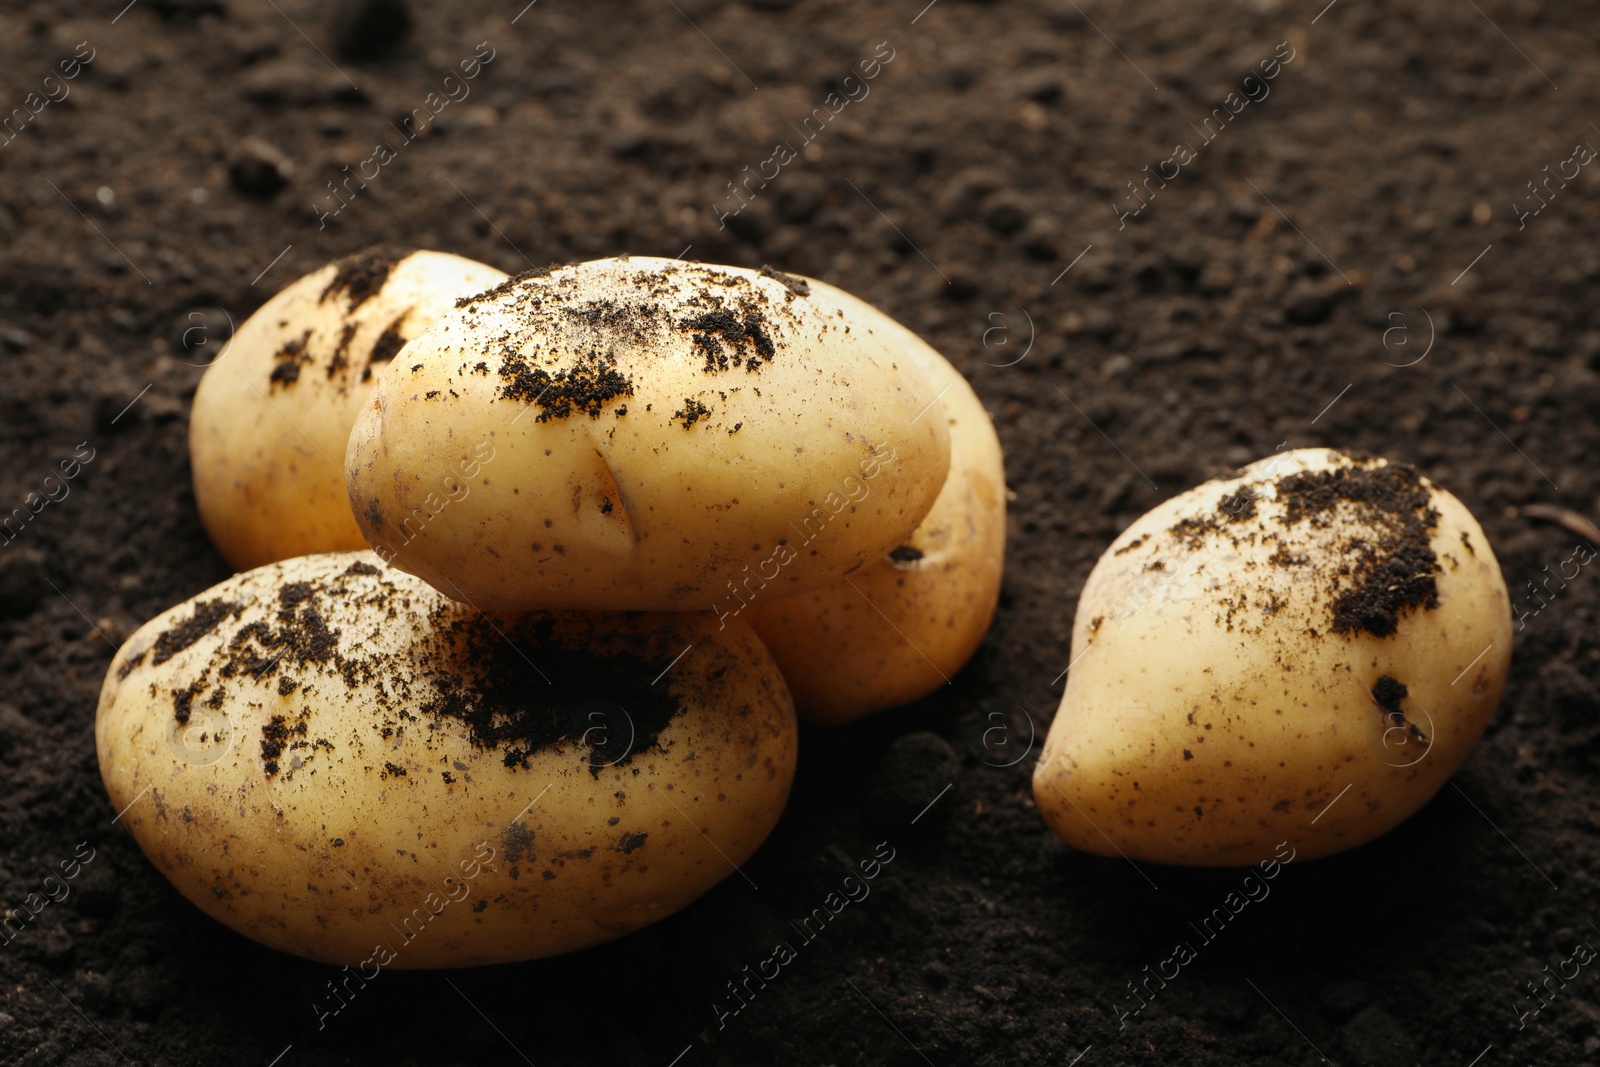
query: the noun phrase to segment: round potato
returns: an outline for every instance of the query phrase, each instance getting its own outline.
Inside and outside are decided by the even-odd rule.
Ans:
[[[1388,831],[1423,806],[1459,766],[1494,714],[1508,670],[1512,643],[1509,597],[1497,562],[1481,528],[1461,503],[1407,465],[1309,448],[1259,461],[1233,479],[1208,483],[1157,506],[1120,535],[1094,568],[1079,601],[1067,686],[1033,779],[1040,814],[1057,834],[1083,851],[1179,864],[1244,865],[1268,859],[1286,841],[1302,859],[1349,849]]]
[[[155,866],[194,904],[240,933],[278,949],[337,965],[413,968],[479,965],[563,953],[620,936],[684,907],[744,863],[776,823],[787,799],[795,764],[796,728],[792,702],[779,671],[754,633],[741,622],[721,629],[710,615],[586,614],[482,615],[361,552],[304,556],[237,575],[140,628],[116,655],[103,686],[96,725],[100,769],[113,806]]]
[[[350,439],[346,465],[351,504],[364,534],[380,555],[452,596],[489,609],[555,608],[731,610],[820,586],[896,547],[929,511],[949,469],[949,435],[925,376],[851,310],[799,279],[770,272],[639,257],[601,260],[520,276],[437,321],[382,376]]]
[[[491,267],[450,254],[376,247],[333,263],[288,285],[243,322],[196,389],[188,437],[196,504],[209,535],[224,558],[238,570],[308,553],[365,547],[345,493],[342,464],[350,430],[370,391],[375,374],[413,337],[458,299],[501,283],[507,275]]]
[[[999,598],[1005,546],[1005,476],[1000,442],[981,402],[957,369],[909,329],[856,298],[810,278],[808,286],[856,312],[874,333],[901,351],[933,385],[947,424],[951,443],[950,468],[944,487],[920,525],[886,556],[822,588],[751,608],[749,617],[788,679],[802,718],[836,725],[916,700],[944,684],[973,656],[989,627]]]

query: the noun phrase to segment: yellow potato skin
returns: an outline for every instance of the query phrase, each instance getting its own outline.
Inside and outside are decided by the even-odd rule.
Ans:
[[[907,704],[931,693],[962,668],[978,648],[991,623],[998,601],[1004,564],[1005,530],[1005,473],[1000,442],[980,399],[952,364],[909,329],[856,298],[810,278],[810,287],[851,308],[879,335],[906,355],[933,387],[949,429],[951,456],[948,477],[930,512],[901,545],[921,554],[916,559],[884,557],[825,587],[748,609],[748,617],[788,678],[801,718],[825,724],[845,724],[870,713]]]
[[[146,624],[119,650],[106,677],[95,727],[100,768],[112,805],[154,865],[195,905],[236,931],[275,948],[327,963],[408,968],[472,966],[562,953],[615,938],[686,906],[743,863],[774,826],[786,802],[796,760],[793,702],[774,663],[749,627],[687,614],[482,616],[361,551],[301,557],[240,574]],[[567,739],[536,750],[512,736],[485,743],[480,730],[504,729],[526,714],[529,722],[568,722]],[[175,714],[188,693],[188,724]]]
[[[926,416],[935,396],[921,374],[844,307],[789,276],[634,256],[595,261],[522,276],[439,320],[384,373],[351,435],[346,466],[351,506],[368,541],[380,555],[450,595],[487,609],[557,608],[727,610],[746,599],[769,600],[825,583],[893,549],[933,505],[949,467],[949,439],[943,420]],[[462,472],[487,449],[495,457],[470,476]]]
[[[345,494],[342,465],[350,429],[372,387],[374,375],[403,344],[460,298],[499,284],[507,275],[491,267],[447,253],[372,249],[330,264],[288,285],[243,322],[198,385],[191,413],[189,443],[195,500],[203,522],[218,551],[237,570],[309,553],[365,548]]]
[[[1068,683],[1033,779],[1036,802],[1049,827],[1075,847],[1097,854],[1189,865],[1245,865],[1269,858],[1284,841],[1303,859],[1336,853],[1380,836],[1421,808],[1457,769],[1494,714],[1509,668],[1512,640],[1509,598],[1498,564],[1480,527],[1460,501],[1418,476],[1437,523],[1423,540],[1436,556],[1437,607],[1401,607],[1394,632],[1379,636],[1383,624],[1334,632],[1345,590],[1361,577],[1337,573],[1360,559],[1350,540],[1375,541],[1372,524],[1347,501],[1286,526],[1281,485],[1299,472],[1385,470],[1384,460],[1356,460],[1328,449],[1305,449],[1257,462],[1235,479],[1209,483],[1157,506],[1120,535],[1090,574],[1077,610]],[[1385,677],[1406,687],[1403,699],[1383,705]],[[1398,581],[1425,570],[1396,552]]]

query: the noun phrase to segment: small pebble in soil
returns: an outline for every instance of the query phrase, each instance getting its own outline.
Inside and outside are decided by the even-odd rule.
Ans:
[[[237,143],[229,157],[229,171],[234,187],[247,195],[264,198],[271,196],[286,185],[294,170],[292,162],[278,149],[260,138],[248,137]]]
[[[1040,261],[1054,260],[1060,256],[1060,234],[1059,227],[1053,220],[1041,215],[1035,215],[1030,218],[1021,236],[1023,251],[1032,259]]]

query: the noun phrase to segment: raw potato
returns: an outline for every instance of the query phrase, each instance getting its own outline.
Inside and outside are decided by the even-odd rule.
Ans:
[[[957,369],[905,326],[848,294],[809,278],[809,286],[857,313],[875,333],[901,350],[935,388],[949,428],[952,455],[946,483],[924,521],[892,553],[825,587],[752,608],[748,617],[785,673],[803,719],[840,725],[873,712],[912,702],[944,685],[975,653],[990,625],[998,601],[1004,560],[1006,483],[999,439],[981,402]]]
[[[603,942],[669,915],[704,893],[750,856],[775,824],[787,799],[796,760],[793,704],[776,666],[749,627],[689,614],[483,616],[361,552],[301,557],[240,574],[146,624],[118,651],[103,686],[95,729],[101,770],[113,806],[156,867],[194,904],[235,930],[272,947],[329,963],[407,968],[468,966],[551,955]]]
[[[1260,461],[1231,480],[1210,482],[1156,507],[1118,537],[1093,570],[1079,600],[1066,690],[1034,777],[1035,800],[1050,827],[1073,846],[1094,853],[1181,864],[1244,865],[1267,859],[1286,841],[1302,859],[1333,853],[1378,837],[1421,808],[1458,768],[1494,713],[1509,669],[1512,640],[1509,600],[1501,571],[1482,530],[1464,506],[1409,466],[1308,448]]]
[[[311,552],[365,548],[350,509],[341,467],[352,424],[371,390],[375,373],[411,338],[459,299],[499,284],[507,275],[484,264],[436,251],[405,252],[378,247],[340,260],[290,284],[246,320],[199,383],[192,408],[189,439],[196,503],[211,540],[232,566],[241,570]]]
[[[446,593],[484,608],[714,609],[718,603],[770,600],[816,587],[889,552],[926,516],[948,473],[949,437],[926,378],[855,313],[795,277],[637,256],[595,261],[519,277],[440,320],[383,374],[350,439],[346,465],[351,504],[366,537],[380,555]]]

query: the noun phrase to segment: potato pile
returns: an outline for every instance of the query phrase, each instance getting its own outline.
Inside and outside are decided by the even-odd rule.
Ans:
[[[795,776],[798,716],[833,725],[917,700],[947,683],[978,649],[999,602],[1007,496],[999,439],[977,396],[952,365],[905,327],[832,285],[778,272],[624,256],[509,277],[458,256],[374,249],[340,261],[292,284],[244,323],[197,389],[190,438],[197,507],[220,552],[243,572],[144,625],[116,655],[102,689],[95,736],[108,794],[152,862],[199,908],[262,943],[325,962],[414,968],[486,964],[566,952],[616,937],[685,907],[748,859],[778,822]],[[1383,834],[1420,808],[1455,771],[1492,716],[1508,673],[1512,626],[1504,581],[1484,533],[1460,502],[1409,466],[1334,450],[1286,452],[1165,502],[1121,534],[1096,565],[1079,599],[1065,693],[1034,774],[1035,800],[1048,827],[1082,851],[1179,864],[1249,865],[1281,853],[1326,856]]]
[[[918,699],[953,675],[975,651],[995,611],[1003,562],[1004,478],[998,438],[975,394],[950,364],[903,326],[831,285],[781,274],[636,257],[584,263],[518,279],[474,298],[418,338],[399,365],[380,378],[349,439],[348,480],[355,517],[379,555],[453,596],[487,608],[704,609],[725,620],[749,614],[789,677],[802,715],[836,723]],[[457,504],[440,495],[458,467],[488,447],[495,467]]]
[[[795,773],[796,685],[806,715],[835,723],[919,698],[960,668],[981,641],[997,602],[1003,548],[1004,486],[998,443],[984,410],[954,368],[903,327],[836,288],[776,272],[623,256],[510,278],[457,256],[372,249],[295,282],[244,323],[197,390],[190,439],[197,505],[220,552],[245,571],[147,623],[119,650],[103,685],[95,732],[103,780],[150,860],[197,906],[255,940],[320,961],[405,967],[465,966],[561,953],[619,936],[685,906],[745,862],[778,821]]]

